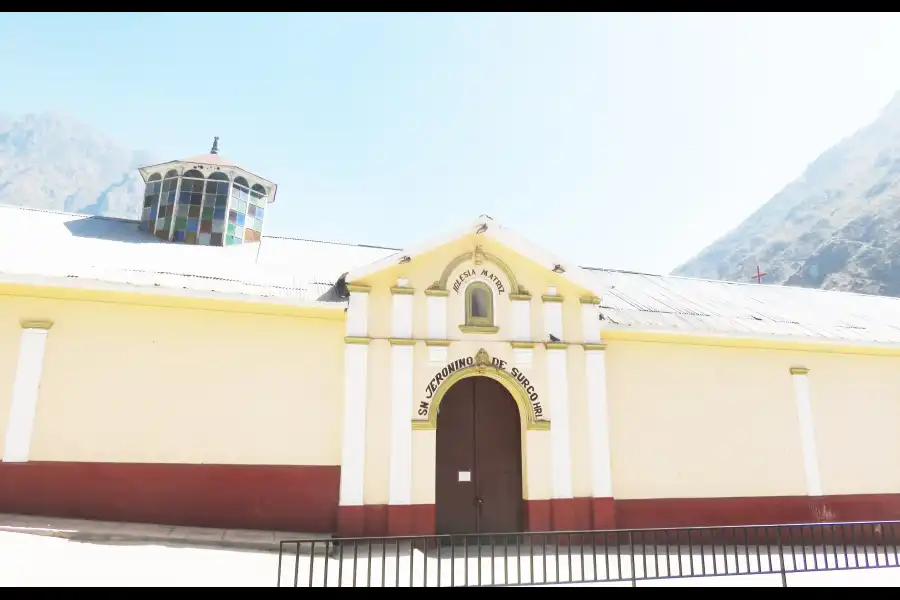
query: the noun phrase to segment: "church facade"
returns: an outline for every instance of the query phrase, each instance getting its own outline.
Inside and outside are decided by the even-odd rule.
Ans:
[[[274,212],[275,186],[213,153],[141,169],[148,188],[139,222],[0,206],[0,512],[189,525],[366,535],[532,531],[893,519],[900,517],[900,300],[817,290],[699,280],[580,267],[546,252],[486,216],[408,250],[266,237],[261,224]]]

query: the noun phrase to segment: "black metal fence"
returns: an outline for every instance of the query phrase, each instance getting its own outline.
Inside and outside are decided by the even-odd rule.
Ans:
[[[405,587],[575,585],[626,582],[718,576],[779,575],[783,586],[787,586],[787,574],[897,567],[900,542],[900,521],[821,524],[560,532],[453,536],[424,536],[280,541],[278,564],[278,586],[311,587]]]

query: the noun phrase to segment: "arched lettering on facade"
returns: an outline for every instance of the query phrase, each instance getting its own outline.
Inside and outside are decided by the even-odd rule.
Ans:
[[[436,427],[437,415],[440,402],[447,390],[456,382],[467,377],[482,376],[494,379],[506,387],[513,397],[528,429],[548,429],[550,424],[539,394],[533,383],[517,366],[509,368],[506,361],[495,357],[490,358],[483,349],[474,356],[459,358],[449,363],[436,372],[426,386],[423,396],[417,403],[413,425],[417,429],[432,429]]]

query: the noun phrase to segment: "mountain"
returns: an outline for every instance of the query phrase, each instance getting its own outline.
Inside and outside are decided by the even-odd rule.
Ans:
[[[767,275],[763,282],[885,295],[900,296],[900,97],[899,93],[874,122],[841,141],[818,157],[797,180],[789,184],[736,228],[673,271],[675,275],[750,282],[757,263]]]
[[[0,113],[0,203],[109,216],[135,218],[139,216],[143,186],[136,167],[155,162],[147,153],[128,150],[91,128],[63,115],[48,113],[14,118]]]

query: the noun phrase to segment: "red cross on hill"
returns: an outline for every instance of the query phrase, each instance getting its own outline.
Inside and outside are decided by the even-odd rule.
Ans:
[[[752,278],[756,278],[757,279],[757,283],[761,283],[761,278],[767,274],[765,272],[761,272],[758,264],[756,269],[757,271],[756,275],[751,276]]]

